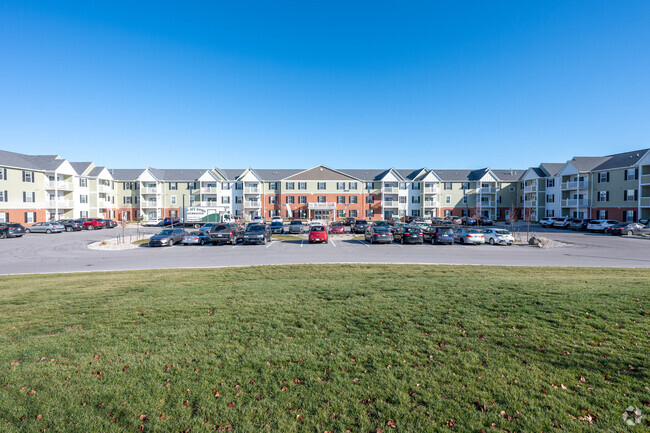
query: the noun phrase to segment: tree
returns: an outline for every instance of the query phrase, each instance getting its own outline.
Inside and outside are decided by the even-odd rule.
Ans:
[[[524,216],[524,221],[526,222],[527,230],[527,243],[529,239],[530,228],[530,224],[534,217],[534,213],[532,207],[531,209],[530,207],[525,209]]]
[[[129,221],[128,220],[127,212],[126,211],[122,211],[121,216],[119,223],[122,229],[122,243],[124,243],[126,226],[127,226]]]

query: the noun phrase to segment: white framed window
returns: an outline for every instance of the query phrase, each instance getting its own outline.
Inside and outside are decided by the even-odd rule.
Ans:
[[[625,172],[625,180],[628,181],[636,180],[637,177],[636,174],[637,169],[633,168],[629,169],[626,169]]]
[[[366,189],[370,190],[375,189],[374,184],[374,182],[367,182],[366,185]]]
[[[86,188],[88,185],[87,181],[88,182],[87,178],[79,178],[79,186],[82,188]]]
[[[418,209],[416,209],[411,211],[411,216],[414,217],[420,217],[420,210]]]
[[[306,204],[307,202],[307,197],[305,196],[299,196],[299,204]]]
[[[367,219],[368,218],[373,218],[374,216],[374,210],[370,209],[365,211],[367,212],[365,214]]]
[[[294,186],[295,186],[294,182],[286,182],[285,184],[285,188],[288,190],[294,190]]]
[[[295,202],[295,197],[293,196],[286,196],[285,202],[288,204],[294,204]]]
[[[357,196],[349,196],[349,203],[352,204],[356,204],[357,202]]]
[[[452,196],[449,195],[445,196],[445,202],[446,204],[450,204],[451,202],[451,197]]]
[[[605,183],[609,182],[609,172],[600,172],[598,176],[598,183]]]
[[[465,195],[463,195],[462,202],[463,204],[467,204],[467,196]]]
[[[317,200],[319,204],[320,203],[326,203],[326,196],[318,196]]]
[[[405,182],[400,182],[399,185],[399,189],[402,190],[406,190],[407,188],[407,183]]]
[[[23,170],[22,175],[23,182],[28,182],[33,183],[34,181],[34,175],[33,171],[24,171]]]
[[[5,168],[0,168],[0,180],[7,180],[7,169]]]
[[[317,189],[320,190],[325,190],[326,188],[326,182],[318,182],[317,185]]]
[[[80,218],[88,218],[89,214],[89,211],[80,211]]]
[[[462,189],[466,190],[470,189],[470,185],[469,182],[463,182],[462,185]]]
[[[608,199],[608,195],[609,195],[608,191],[599,191],[598,200],[600,202],[604,202],[609,201]]]
[[[635,211],[631,210],[627,210],[626,212],[625,210],[625,222],[632,223],[630,222],[634,222],[635,218]]]
[[[341,218],[345,217],[345,210],[337,210],[337,218]]]
[[[404,204],[408,203],[407,202],[407,197],[403,196],[400,196],[399,199],[399,203]]]
[[[337,196],[337,203],[340,204],[345,204],[345,196]]]
[[[0,202],[7,202],[8,200],[8,191],[6,190],[2,191],[0,191]]]
[[[81,204],[87,204],[88,202],[88,195],[80,195],[79,198]]]
[[[357,190],[357,182],[349,182],[349,189],[352,190]]]
[[[132,204],[132,197],[128,196],[124,196],[126,197],[123,197],[123,203],[126,204]]]
[[[598,213],[598,219],[607,219],[607,210],[599,210]]]
[[[547,188],[551,188],[555,187],[555,179],[553,178],[549,178],[551,179],[547,179]]]
[[[269,204],[276,204],[277,200],[277,197],[275,195],[271,195],[270,197],[269,195]]]
[[[228,196],[222,196],[221,199],[221,203],[224,204],[230,204],[230,197]]]
[[[366,199],[366,203],[369,204],[373,204],[374,202],[374,196],[367,196]]]
[[[453,214],[452,213],[450,209],[445,209],[444,211],[444,215],[445,217],[449,217]]]
[[[337,182],[336,185],[337,190],[345,190],[345,182]]]
[[[277,182],[270,182],[269,185],[269,190],[275,190],[273,191],[277,190]]]
[[[444,190],[451,190],[452,188],[452,183],[450,182],[445,182],[444,185]]]
[[[546,197],[546,202],[549,203],[554,203],[554,194],[547,194]]]
[[[171,199],[171,204],[174,205],[175,205],[177,201],[177,197],[174,195],[172,197],[171,195],[170,201]]]
[[[176,190],[178,189],[178,185],[177,182],[170,182],[169,185],[169,190]]]
[[[298,190],[304,190],[308,189],[306,187],[306,185],[307,187],[306,182],[298,182]]]
[[[23,192],[23,202],[27,203],[31,203],[35,202],[35,192]]]
[[[231,188],[231,186],[229,182],[222,182],[221,185],[221,190],[230,190]]]
[[[414,190],[420,190],[421,188],[421,184],[418,182],[413,182],[411,185],[411,189]]]
[[[419,204],[421,199],[421,197],[419,196],[413,196],[412,195],[411,200],[412,198],[411,203],[415,204]]]
[[[356,210],[350,210],[349,214],[351,218],[356,218],[358,214],[358,211]]]
[[[637,191],[635,190],[624,190],[624,201],[636,201],[637,197]]]
[[[25,212],[25,223],[35,223],[36,221],[36,212]]]

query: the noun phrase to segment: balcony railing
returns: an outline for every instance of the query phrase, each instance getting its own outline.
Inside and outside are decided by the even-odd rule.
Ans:
[[[477,192],[481,194],[495,194],[496,192],[496,187],[479,187],[481,188],[477,188]]]
[[[157,201],[153,201],[149,200],[150,201],[143,201],[142,204],[141,208],[157,208]]]
[[[156,194],[158,193],[158,189],[155,187],[145,187],[147,188],[142,188],[141,191],[142,194]]]
[[[217,192],[217,188],[213,186],[207,186],[201,188],[201,193],[206,194],[216,194]]]
[[[396,187],[383,187],[383,192],[386,193],[393,194],[398,193],[398,188]]]
[[[533,193],[537,192],[537,185],[526,185],[524,188],[524,192],[527,193]]]
[[[201,201],[200,204],[201,207],[211,207],[218,206],[218,202],[216,201]],[[230,205],[229,204],[228,202],[227,204],[223,204],[226,206]]]
[[[536,207],[537,205],[537,200],[525,200],[524,203],[525,207]]]
[[[571,190],[586,189],[590,186],[589,185],[588,181],[572,181],[568,182],[563,182],[561,186],[562,190]]]
[[[98,206],[101,208],[112,208],[114,205],[115,204],[108,200],[99,200],[98,202]]]
[[[245,193],[248,194],[259,194],[261,190],[258,188],[254,188],[249,187],[245,188]]]
[[[398,201],[396,200],[384,200],[384,207],[398,207]]]
[[[109,185],[105,185],[99,184],[98,187],[98,191],[103,192],[111,192],[112,190],[110,186]]]
[[[641,176],[641,184],[650,184],[650,174],[646,174]]]
[[[61,181],[46,181],[45,184],[45,188],[50,190],[54,189],[63,190],[72,190],[73,186],[71,182]]]
[[[480,207],[485,208],[491,208],[495,207],[496,202],[494,201],[480,201],[479,204]]]
[[[246,200],[244,202],[244,206],[248,208],[259,208],[261,203],[260,201]]]
[[[562,208],[563,207],[583,207],[588,206],[588,200],[586,199],[563,199],[561,203]]]
[[[439,193],[439,189],[436,185],[435,187],[425,187],[424,189],[424,193],[427,194],[435,194]]]
[[[74,207],[73,202],[72,200],[47,200],[46,203],[47,207],[51,209],[52,208],[60,208],[58,209],[65,208],[72,208]]]
[[[439,201],[437,200],[424,200],[424,207],[438,207],[439,205]]]
[[[650,197],[641,197],[640,200],[640,206],[643,207],[650,207]]]

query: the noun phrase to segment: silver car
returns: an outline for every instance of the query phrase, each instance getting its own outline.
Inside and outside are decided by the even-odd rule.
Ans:
[[[171,246],[182,241],[183,237],[188,233],[182,229],[173,229],[169,228],[163,230],[149,239],[149,246]]]
[[[511,233],[507,230],[495,228],[491,228],[487,229],[482,229],[484,235],[485,241],[492,245],[506,245],[510,246],[514,243],[514,239]]]
[[[36,223],[31,226],[27,227],[25,230],[26,233],[60,233],[65,231],[65,226],[61,224],[48,222],[42,222],[40,223]]]
[[[210,242],[210,238],[209,234],[202,230],[193,232],[187,234],[183,237],[182,242],[185,245],[189,245],[194,244],[203,245]]]
[[[470,244],[479,245],[485,243],[485,237],[483,233],[476,229],[467,228],[459,227],[454,230],[454,241],[463,244]]]

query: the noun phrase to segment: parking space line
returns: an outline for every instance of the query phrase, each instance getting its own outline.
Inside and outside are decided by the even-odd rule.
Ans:
[[[237,244],[233,246],[232,245],[231,249],[238,248],[236,247],[241,246]]]
[[[368,244],[363,241],[359,240],[358,241],[358,242],[367,247],[370,248]]]
[[[300,248],[301,246],[301,249],[304,243],[304,240],[301,240]]]
[[[336,247],[336,245],[333,240],[329,240],[329,244],[330,242],[332,246]]]
[[[275,241],[272,241],[268,243],[265,248],[269,248],[272,244],[273,246],[273,242]]]

